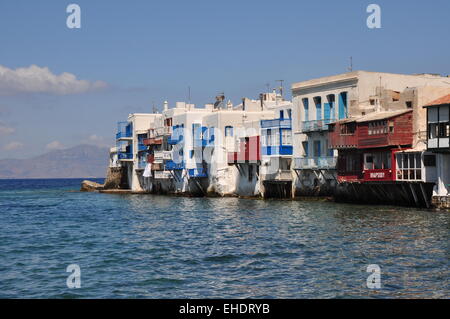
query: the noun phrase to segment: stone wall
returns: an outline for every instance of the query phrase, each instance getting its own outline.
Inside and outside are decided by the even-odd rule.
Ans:
[[[450,210],[450,196],[433,196],[432,201],[433,206],[439,209],[445,209]]]
[[[104,186],[104,189],[127,189],[129,188],[126,167],[110,167],[109,169],[108,167],[107,175]]]

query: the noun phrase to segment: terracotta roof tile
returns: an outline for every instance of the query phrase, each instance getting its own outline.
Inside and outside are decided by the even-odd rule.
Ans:
[[[425,105],[425,107],[434,106],[442,105],[446,104],[450,104],[450,94],[445,96],[444,96]]]

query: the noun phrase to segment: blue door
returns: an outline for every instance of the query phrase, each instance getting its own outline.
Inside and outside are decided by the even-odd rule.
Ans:
[[[321,141],[314,141],[314,157],[321,157]]]

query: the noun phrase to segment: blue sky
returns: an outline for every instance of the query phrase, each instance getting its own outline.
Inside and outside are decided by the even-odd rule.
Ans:
[[[41,1],[7,0],[0,2],[0,66],[12,70],[36,66],[48,69],[51,74],[71,73],[79,80],[103,83],[99,89],[90,89],[80,92],[30,92],[26,90],[10,92],[10,85],[0,78],[0,158],[24,158],[40,154],[52,149],[87,143],[102,145],[112,144],[117,121],[126,119],[128,112],[151,112],[152,103],[159,105],[166,99],[172,105],[187,98],[188,86],[190,86],[193,104],[201,105],[213,101],[215,95],[221,91],[236,104],[244,96],[255,97],[266,88],[266,83],[276,87],[275,80],[284,79],[288,89],[291,83],[311,78],[345,72],[349,64],[349,57],[353,55],[354,69],[402,73],[431,73],[450,74],[450,51],[448,13],[450,9],[450,0],[423,1],[409,0],[385,1],[333,0],[297,1],[234,0],[222,1],[163,1],[45,0]],[[368,29],[366,8],[371,2],[380,5],[382,12],[382,29]],[[81,29],[68,29],[66,8],[71,2],[81,6]]]

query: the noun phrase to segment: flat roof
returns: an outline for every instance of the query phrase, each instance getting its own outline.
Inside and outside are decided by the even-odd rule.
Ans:
[[[377,112],[373,112],[363,116],[357,119],[356,122],[360,123],[365,122],[388,119],[393,117],[407,113],[412,112],[411,108],[406,110],[391,111]]]
[[[372,121],[388,119],[393,117],[407,113],[413,111],[410,109],[405,109],[407,110],[389,111],[377,112],[373,112],[363,116],[355,118],[348,118],[336,121],[337,122],[329,123],[332,124],[342,124],[354,122],[359,123],[368,122]]]

